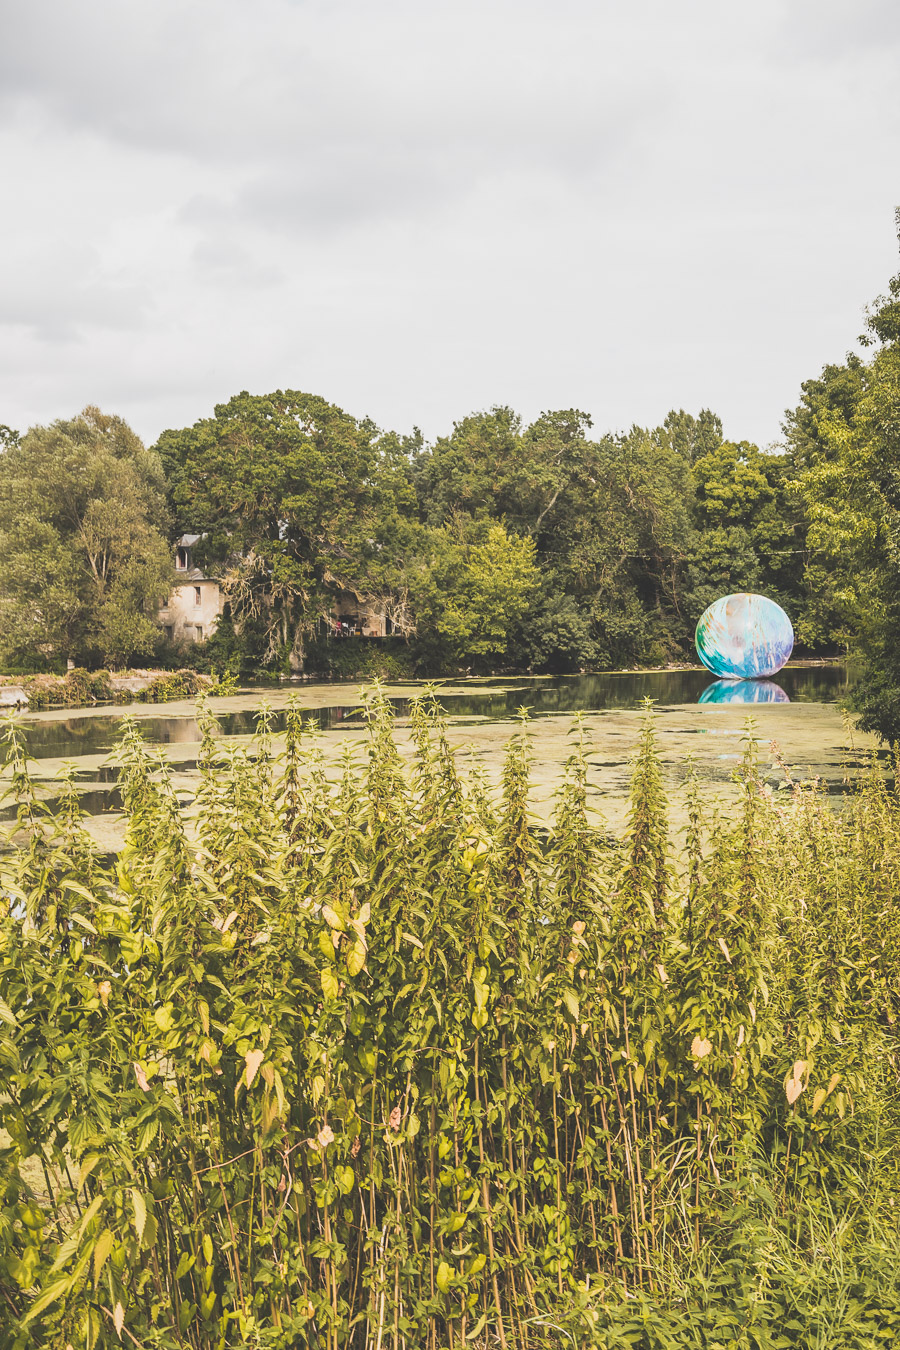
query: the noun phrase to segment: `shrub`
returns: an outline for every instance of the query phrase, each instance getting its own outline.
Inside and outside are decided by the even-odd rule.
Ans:
[[[330,678],[364,680],[383,679],[391,681],[415,678],[415,659],[413,651],[403,639],[383,639],[377,640],[349,637],[320,643],[310,651],[307,666],[311,672],[325,675]]]
[[[195,671],[188,669],[182,669],[170,674],[163,673],[153,678],[148,686],[134,695],[137,701],[150,703],[175,701],[196,697],[209,683]]]
[[[36,676],[22,682],[28,698],[29,706],[33,711],[54,707],[72,707],[112,701],[113,692],[108,671],[90,672],[81,668],[75,668],[62,677],[48,676]]]

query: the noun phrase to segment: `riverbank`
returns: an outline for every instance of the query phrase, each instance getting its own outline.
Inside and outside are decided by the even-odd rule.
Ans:
[[[174,672],[162,670],[132,670],[116,674],[105,670],[93,672],[76,668],[65,675],[39,674],[24,677],[0,676],[0,707],[41,711],[54,708],[83,708],[106,704],[129,704],[136,701],[150,703],[169,702],[195,696],[205,692],[213,696],[226,692],[231,694],[237,686],[234,681],[185,669]]]

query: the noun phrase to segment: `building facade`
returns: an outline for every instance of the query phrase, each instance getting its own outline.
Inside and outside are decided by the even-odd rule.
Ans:
[[[160,603],[159,620],[169,640],[177,643],[205,641],[214,633],[224,609],[225,599],[219,582],[206,576],[194,563],[193,550],[202,536],[198,534],[186,534],[176,541],[174,555],[174,584],[168,597]],[[329,618],[325,621],[330,637],[353,637],[380,638],[390,636],[394,629],[383,603],[373,597],[361,598],[353,592],[338,587]]]
[[[195,534],[185,534],[175,544],[175,582],[170,594],[160,608],[159,619],[169,639],[175,642],[188,642],[203,641],[211,636],[217,626],[224,607],[224,599],[218,582],[205,576],[193,561],[193,548],[202,536]]]

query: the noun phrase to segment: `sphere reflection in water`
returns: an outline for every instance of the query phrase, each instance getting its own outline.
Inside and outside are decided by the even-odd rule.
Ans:
[[[772,676],[785,665],[791,654],[794,634],[786,612],[772,599],[753,593],[738,593],[722,597],[707,608],[701,617],[696,629],[695,646],[701,660],[715,676],[745,679]]]
[[[771,681],[754,679],[741,680],[723,679],[710,684],[699,696],[698,703],[732,704],[773,703],[790,703],[789,697],[779,685]]]

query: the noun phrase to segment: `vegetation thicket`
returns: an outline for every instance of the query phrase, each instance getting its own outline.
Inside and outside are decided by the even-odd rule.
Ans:
[[[403,769],[387,703],[377,687],[366,695],[368,738],[363,765],[349,751],[337,782],[327,777],[312,729],[291,709],[283,752],[274,756],[268,713],[262,712],[253,746],[227,745],[205,709],[194,820],[188,832],[166,770],[127,720],[118,750],[128,839],[115,860],[97,858],[82,827],[73,782],[55,818],[35,800],[16,723],[6,733],[16,819],[0,885],[0,1066],[6,1146],[0,1149],[0,1348],[149,1346],[409,1350],[498,1346],[871,1350],[900,1336],[900,1122],[897,1095],[900,1001],[900,798],[874,769],[837,810],[816,785],[764,786],[749,729],[735,808],[709,809],[690,780],[684,847],[673,846],[650,712],[634,766],[629,826],[615,842],[589,816],[586,752],[577,724],[551,833],[539,836],[528,820],[529,732],[524,723],[509,744],[499,792],[456,762],[431,693],[412,703],[413,765]]]
[[[229,603],[225,621],[206,647],[206,658],[234,665],[252,655],[260,663],[341,673],[348,661],[363,671],[371,655],[330,638],[329,613],[338,589],[350,592],[384,615],[405,648],[407,669],[430,672],[503,666],[558,672],[680,660],[690,653],[694,625],[708,603],[726,590],[762,588],[789,606],[803,634],[805,526],[785,456],[726,441],[718,417],[673,412],[659,428],[592,438],[590,417],[577,410],[551,411],[528,426],[510,407],[496,407],[464,418],[432,444],[379,431],[319,399],[290,390],[263,396],[239,395],[191,428],[163,433],[158,445],[167,473],[172,510],[180,528],[206,532],[195,553],[221,580]],[[833,641],[818,625],[814,641]]]
[[[868,363],[851,353],[843,365],[827,365],[820,379],[804,383],[802,402],[785,427],[799,467],[798,482],[809,524],[810,577],[824,626],[855,633],[867,667],[855,701],[863,725],[894,744],[900,742],[900,463],[900,273],[870,309],[862,342],[873,354]],[[897,209],[898,239],[900,235],[900,213]]]

